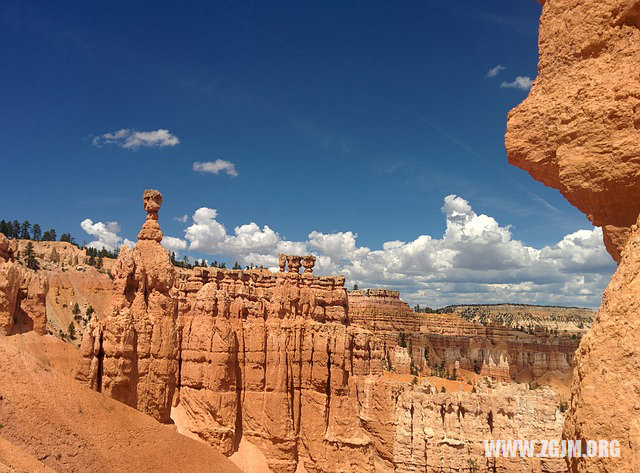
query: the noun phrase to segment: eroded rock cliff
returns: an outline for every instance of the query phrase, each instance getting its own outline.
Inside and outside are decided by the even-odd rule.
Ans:
[[[559,190],[595,224],[603,227],[605,244],[619,266],[606,292],[591,331],[584,337],[576,354],[571,406],[564,432],[565,437],[585,440],[614,439],[621,442],[620,458],[574,458],[570,464],[572,471],[589,472],[631,472],[640,470],[640,433],[637,419],[640,406],[639,347],[640,305],[638,295],[638,274],[640,270],[640,236],[636,223],[640,209],[640,202],[637,198],[640,188],[640,77],[637,70],[640,59],[640,3],[636,0],[546,0],[540,23],[538,76],[527,99],[510,113],[505,142],[510,162],[529,171],[534,178]]]

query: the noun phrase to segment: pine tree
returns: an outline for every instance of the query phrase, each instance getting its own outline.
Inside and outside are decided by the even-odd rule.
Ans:
[[[57,235],[55,229],[52,228],[47,231],[45,231],[42,237],[42,241],[56,241],[57,239]]]
[[[16,239],[19,238],[21,227],[20,223],[16,220],[14,220],[12,224],[11,237],[12,238]]]
[[[79,309],[79,304],[76,302],[73,307],[72,309],[72,313],[74,317],[74,318],[78,319],[81,312],[80,307]]]
[[[9,237],[10,231],[8,226],[4,219],[0,221],[0,233],[4,234],[5,236]]]
[[[68,330],[69,338],[73,340],[76,338],[76,334],[75,325],[74,326],[73,322],[70,322],[68,328]]]
[[[237,261],[236,261],[233,267],[233,270],[241,270],[242,268]]]
[[[20,238],[23,239],[31,239],[30,231],[31,225],[28,221],[23,221],[20,231]]]
[[[98,269],[102,269],[103,265],[103,257],[101,256],[99,256],[96,261],[96,268]]]
[[[33,240],[39,241],[42,237],[42,233],[41,228],[38,223],[34,224],[32,230],[32,234]]]
[[[75,244],[75,240],[71,235],[70,233],[63,233],[60,237],[60,241],[63,242],[67,242],[73,244]]]
[[[36,270],[38,269],[38,264],[34,252],[33,248],[33,244],[29,241],[26,246],[23,254],[26,266],[31,269]]]

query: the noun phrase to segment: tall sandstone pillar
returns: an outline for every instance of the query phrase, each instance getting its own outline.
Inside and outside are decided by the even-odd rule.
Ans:
[[[92,387],[163,422],[170,422],[171,403],[176,388],[178,365],[178,346],[176,326],[177,312],[177,299],[175,295],[175,272],[168,253],[161,245],[162,232],[157,220],[163,197],[157,190],[145,190],[143,200],[147,218],[138,236],[138,241],[133,251],[124,245],[113,270],[114,284],[113,295],[107,309],[100,319],[89,327],[84,335],[81,348],[83,360],[76,378],[87,383]]]

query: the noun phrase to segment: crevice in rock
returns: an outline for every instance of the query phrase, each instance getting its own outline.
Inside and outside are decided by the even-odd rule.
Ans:
[[[103,334],[104,333],[100,332],[99,343],[99,349],[97,355],[97,362],[96,385],[96,389],[98,392],[102,392],[103,365],[104,358],[103,339]]]
[[[328,430],[330,417],[331,388],[331,349],[329,341],[327,344],[327,378],[325,392],[326,396],[325,415],[325,435]]]

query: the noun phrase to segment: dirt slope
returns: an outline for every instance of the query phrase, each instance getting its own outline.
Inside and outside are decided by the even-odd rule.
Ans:
[[[83,472],[94,471],[151,473],[174,472],[239,472],[238,468],[222,455],[206,445],[178,434],[172,427],[161,424],[150,417],[87,388],[55,370],[57,362],[49,363],[40,351],[35,357],[29,351],[30,340],[18,340],[13,337],[0,337],[0,436],[4,438],[0,446],[0,469],[21,471],[18,461],[38,461],[55,471],[66,472]],[[6,440],[23,449],[23,453],[7,448]]]

